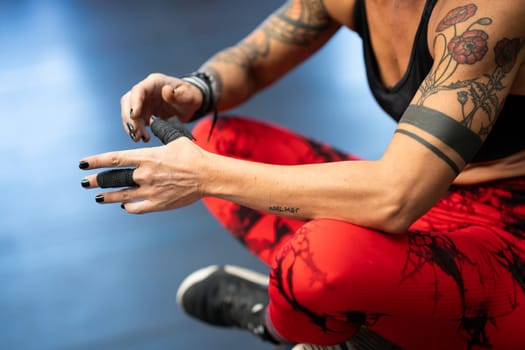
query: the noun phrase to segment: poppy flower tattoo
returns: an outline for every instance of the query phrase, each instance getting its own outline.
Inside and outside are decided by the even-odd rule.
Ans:
[[[510,39],[504,38],[498,41],[494,48],[495,69],[491,72],[472,79],[451,81],[453,76],[461,65],[472,65],[490,58],[489,51],[489,36],[483,28],[491,25],[494,21],[489,17],[481,17],[476,19],[477,6],[473,3],[451,9],[437,25],[434,41],[435,57],[435,67],[427,76],[418,90],[419,94],[417,105],[423,106],[426,99],[442,91],[456,91],[458,104],[460,104],[462,113],[460,123],[474,132],[482,139],[488,136],[505,101],[497,93],[505,89],[504,79],[515,67],[518,55],[525,44],[525,40],[517,38]],[[443,41],[443,52],[437,53],[438,41]],[[476,115],[477,121],[473,122]]]
[[[452,26],[458,23],[464,22],[471,17],[476,13],[477,9],[476,5],[470,3],[469,5],[458,7],[448,12],[446,16],[441,21],[438,26],[437,31],[439,32],[443,31]]]
[[[479,61],[484,57],[488,50],[487,39],[488,41],[488,36],[484,31],[478,30],[470,30],[459,36],[452,38],[447,47],[450,54],[455,61],[459,64],[469,64],[471,65]]]

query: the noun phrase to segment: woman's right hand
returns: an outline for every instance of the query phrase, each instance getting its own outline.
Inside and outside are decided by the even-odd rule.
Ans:
[[[173,116],[177,116],[182,122],[188,122],[202,104],[202,93],[196,86],[177,78],[158,73],[148,75],[148,77],[137,84],[130,90],[121,97],[121,113],[123,125],[125,130],[135,142],[142,140],[147,143],[150,139],[150,135],[147,129],[151,121],[153,115],[163,119],[167,119]]]

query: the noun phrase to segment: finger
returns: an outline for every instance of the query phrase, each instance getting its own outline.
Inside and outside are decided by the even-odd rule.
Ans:
[[[147,118],[143,114],[144,101],[146,100],[147,90],[148,86],[153,84],[147,82],[146,79],[133,86],[129,93],[129,98],[128,103],[127,110],[122,112],[129,114],[130,119],[137,120]],[[153,86],[150,87],[153,88]]]
[[[135,120],[138,126],[138,131],[137,138],[139,138],[143,140],[141,141],[148,142],[151,138],[147,128],[147,123],[149,123],[149,115],[147,119],[142,119]]]
[[[95,196],[96,203],[106,204],[117,203],[129,204],[136,200],[140,200],[142,196],[138,188],[126,188],[118,190],[109,192],[100,193]]]
[[[142,200],[144,201],[139,201],[129,202],[123,201],[121,207],[129,213],[132,214],[141,214],[150,213],[155,211],[159,211],[155,207],[154,203],[148,200]]]
[[[108,152],[83,158],[79,163],[79,169],[85,170],[109,167],[117,167],[132,166],[137,167],[140,162],[147,160],[150,153],[148,148],[141,149],[110,152]]]
[[[130,109],[130,105],[129,101],[131,92],[129,91],[121,97],[121,118],[124,130],[130,137],[134,142],[136,138],[136,127],[134,122],[131,118]]]
[[[149,131],[148,133],[146,126],[147,121],[144,118],[138,117],[136,112],[131,106],[131,91],[121,98],[121,113],[123,125],[124,128],[132,140],[136,142],[142,139],[144,142],[148,142],[150,139]],[[146,109],[142,108],[145,113]]]
[[[162,96],[165,101],[173,105],[182,105],[192,103],[194,103],[195,98],[199,95],[200,91],[194,86],[188,83],[180,82],[181,83],[172,85],[168,84],[164,85],[162,89]]]
[[[154,135],[158,138],[165,144],[167,144],[172,141],[180,137],[188,137],[191,141],[195,139],[189,130],[181,123],[177,117],[172,117],[166,121],[155,117],[151,125],[151,129]]]
[[[127,168],[125,169],[113,169],[101,172],[97,174],[96,179],[96,184],[101,188],[129,187],[138,187],[139,185],[135,182],[133,178],[134,168]]]

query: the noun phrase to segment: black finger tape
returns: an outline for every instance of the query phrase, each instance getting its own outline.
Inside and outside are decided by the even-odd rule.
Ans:
[[[135,169],[131,168],[127,168],[125,169],[115,169],[102,172],[97,175],[97,182],[100,188],[128,187],[136,187],[140,186],[133,180],[133,173]]]
[[[188,137],[191,141],[195,139],[189,130],[181,123],[177,117],[173,117],[165,121],[165,120],[158,118],[153,121],[151,125],[151,129],[154,135],[159,139],[165,144],[167,144],[172,141],[180,137]]]

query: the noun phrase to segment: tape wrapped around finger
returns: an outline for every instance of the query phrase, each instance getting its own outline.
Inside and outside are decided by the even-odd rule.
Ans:
[[[177,117],[172,117],[167,120],[164,120],[159,118],[155,118],[150,126],[153,133],[156,137],[160,139],[162,143],[167,144],[172,141],[180,137],[186,137],[191,140],[195,140],[194,136],[191,133],[179,120]]]
[[[128,187],[136,187],[140,186],[133,180],[133,173],[135,169],[131,168],[127,168],[125,169],[114,169],[102,172],[97,175],[97,182],[100,188]]]

